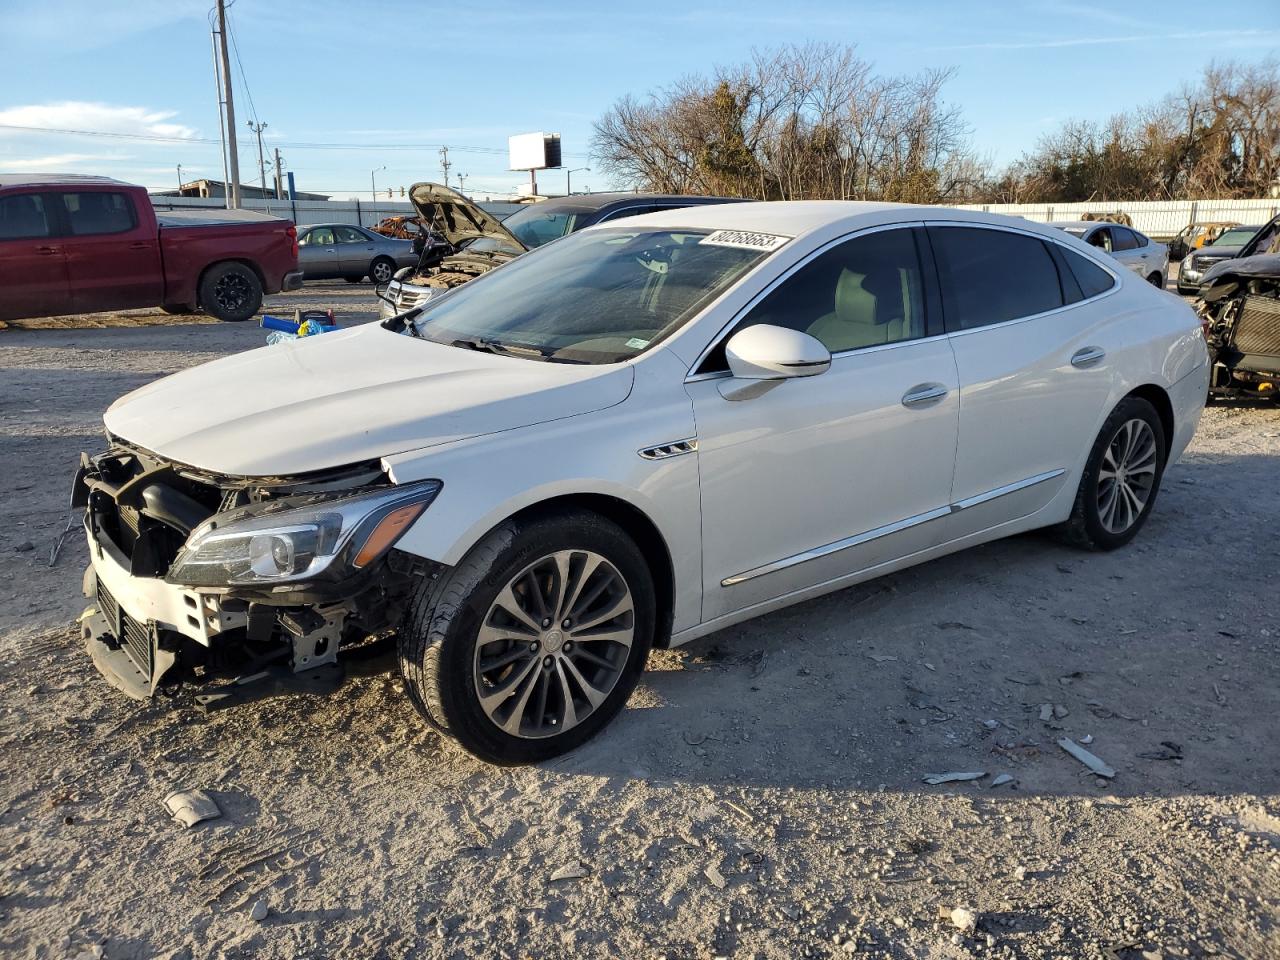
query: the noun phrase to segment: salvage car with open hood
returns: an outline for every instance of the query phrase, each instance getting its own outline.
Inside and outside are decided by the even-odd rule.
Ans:
[[[113,684],[137,698],[186,682],[217,698],[263,675],[303,679],[336,672],[345,657],[393,640],[407,693],[423,718],[477,756],[498,763],[534,762],[572,749],[602,729],[625,705],[654,646],[676,645],[770,611],[989,540],[1052,524],[1076,545],[1113,550],[1131,541],[1151,514],[1164,469],[1189,443],[1206,396],[1209,358],[1192,310],[1061,230],[983,213],[892,204],[808,202],[684,207],[578,231],[388,321],[230,356],[163,379],[121,398],[106,412],[107,450],[82,459],[73,488],[90,546],[84,638],[95,663]],[[476,240],[500,242],[478,219]]]

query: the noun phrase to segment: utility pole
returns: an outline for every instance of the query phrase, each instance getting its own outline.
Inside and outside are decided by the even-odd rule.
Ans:
[[[459,173],[457,177],[459,184],[459,192],[462,193],[465,188],[465,180],[470,174],[463,174]]]
[[[226,133],[228,141],[229,173],[231,181],[228,185],[229,191],[229,205],[231,209],[241,209],[240,183],[238,153],[232,85],[229,63],[225,0],[216,0],[218,27],[219,54],[226,115]]]
[[[441,146],[439,150],[439,155],[441,159],[441,165],[443,172],[443,180],[445,185],[448,186],[449,180],[449,169],[452,166],[448,159],[448,146]]]
[[[228,179],[226,136],[225,132],[224,101],[217,37],[219,32],[215,29],[211,29],[211,38],[219,121],[221,156],[223,171],[224,207],[230,207],[230,193]]]
[[[274,149],[275,191],[277,200],[283,199],[283,185],[282,162],[279,149],[278,147]]]
[[[376,180],[376,172],[384,171],[388,168],[384,165],[371,171],[371,198],[374,204],[377,203]]]
[[[571,195],[571,174],[574,172],[584,171],[591,172],[589,167],[566,169],[566,196]]]
[[[183,181],[182,176],[182,165],[179,163],[177,166],[178,194],[180,197],[182,194]]]
[[[265,122],[260,122],[256,124],[252,121],[247,121],[247,127],[256,134],[259,157],[260,175],[260,182],[262,193],[262,198],[265,199],[267,195],[265,173],[265,164],[263,151],[262,132],[269,125]]]

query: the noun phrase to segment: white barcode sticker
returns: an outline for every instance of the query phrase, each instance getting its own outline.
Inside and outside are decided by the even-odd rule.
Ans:
[[[772,251],[781,247],[791,238],[783,236],[739,230],[718,230],[698,241],[703,245],[712,245],[766,251]]]

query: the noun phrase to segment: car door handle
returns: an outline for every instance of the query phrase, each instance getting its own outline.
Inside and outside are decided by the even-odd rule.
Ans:
[[[942,384],[934,383],[927,383],[914,386],[904,394],[901,400],[902,405],[910,408],[924,406],[946,397],[949,391]]]
[[[1085,347],[1076,352],[1071,358],[1070,363],[1077,368],[1083,368],[1091,366],[1101,361],[1105,356],[1105,351],[1099,347]]]
[[[130,249],[141,250],[150,248],[150,243],[146,241],[138,241],[130,243]]]
[[[41,255],[52,255],[61,252],[59,247],[43,245],[35,248],[37,253]]]

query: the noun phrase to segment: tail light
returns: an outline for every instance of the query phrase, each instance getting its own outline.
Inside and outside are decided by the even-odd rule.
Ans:
[[[295,225],[290,224],[286,229],[286,235],[289,239],[291,246],[292,254],[296,259],[299,254],[299,245],[297,239],[297,230]]]

